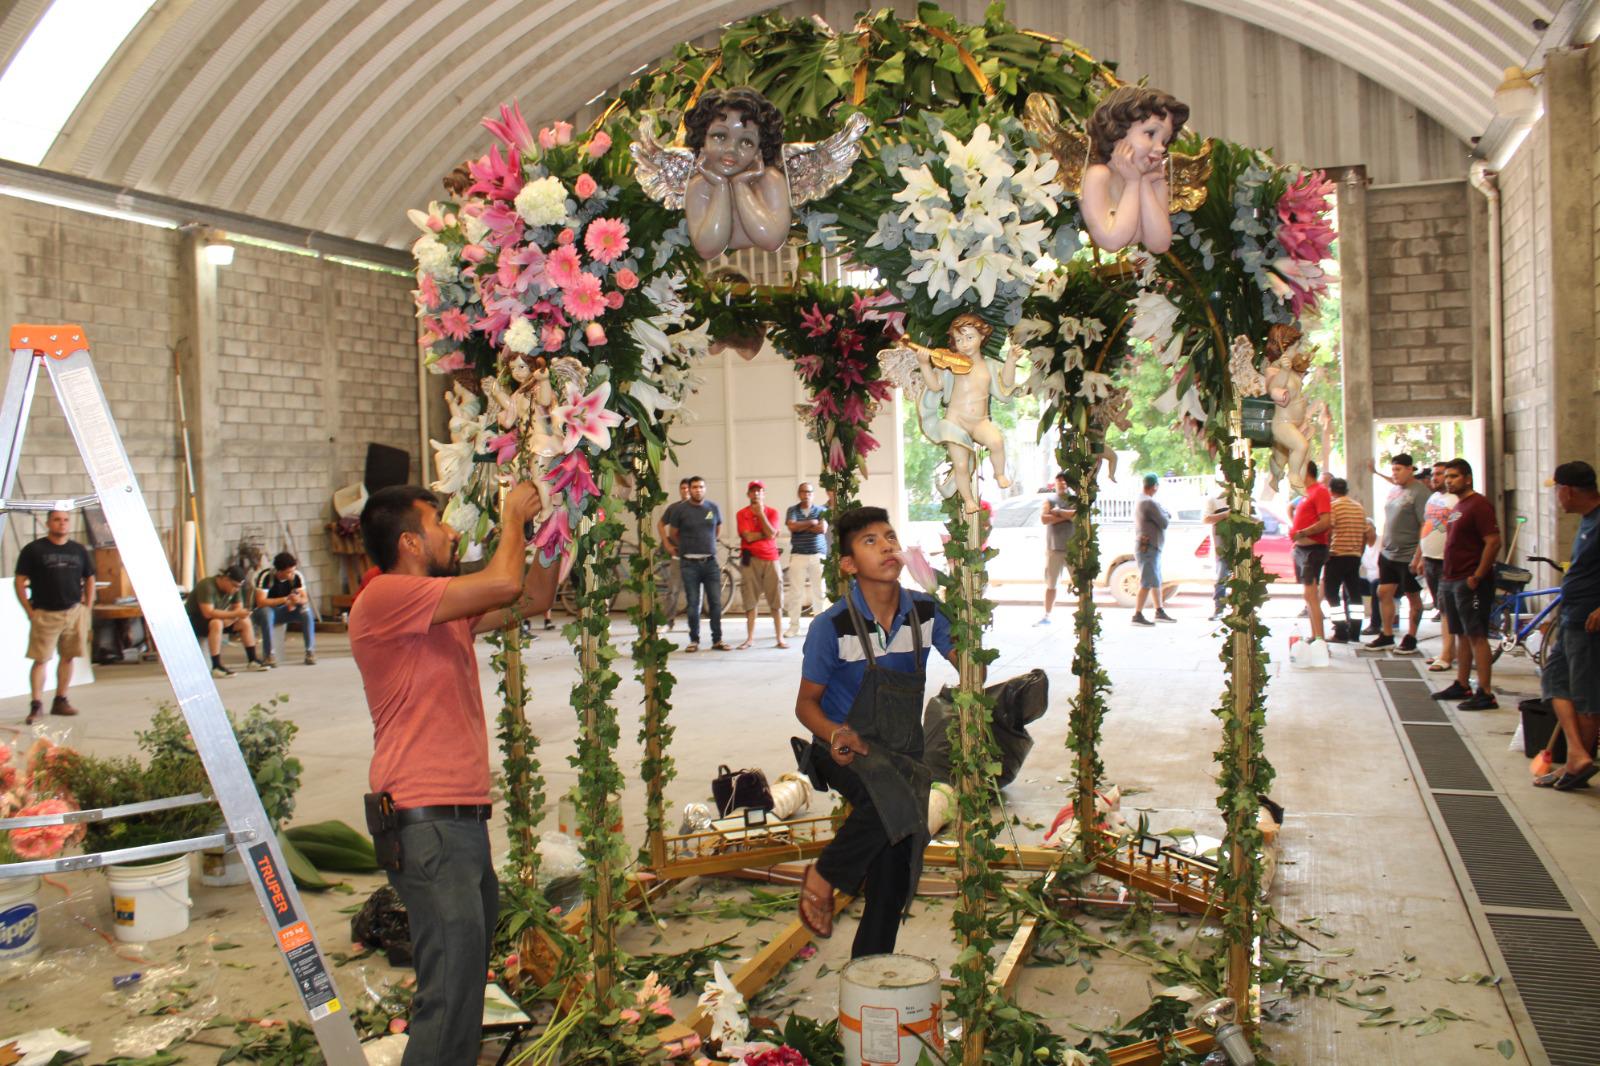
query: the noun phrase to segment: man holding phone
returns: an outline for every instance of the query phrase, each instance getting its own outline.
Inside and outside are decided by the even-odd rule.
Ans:
[[[273,645],[276,624],[281,620],[291,629],[299,625],[303,635],[305,651],[304,661],[306,665],[315,665],[315,619],[296,557],[287,551],[275,555],[271,569],[262,569],[256,578],[253,602],[253,618],[261,635],[260,640],[266,666],[277,666]]]

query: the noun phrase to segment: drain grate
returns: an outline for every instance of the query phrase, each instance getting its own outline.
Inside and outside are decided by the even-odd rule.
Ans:
[[[1386,680],[1383,684],[1402,722],[1449,723],[1448,719],[1438,701],[1431,698],[1432,691],[1424,681],[1418,680]]]
[[[1492,791],[1490,784],[1459,734],[1452,728],[1435,725],[1406,723],[1403,727],[1423,772],[1425,787],[1434,790]]]
[[[1387,679],[1399,679],[1418,680],[1415,662],[1390,659],[1380,659],[1375,661],[1378,676]]]
[[[1600,950],[1583,922],[1576,918],[1489,914],[1487,918],[1516,987],[1553,1066],[1593,1066],[1600,1041]]]
[[[1568,912],[1571,906],[1498,797],[1438,794],[1433,797],[1449,830],[1473,886],[1485,907],[1510,907]]]

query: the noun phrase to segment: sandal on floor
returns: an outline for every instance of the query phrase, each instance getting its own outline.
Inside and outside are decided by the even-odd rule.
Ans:
[[[1557,768],[1543,774],[1534,776],[1532,783],[1534,787],[1545,788],[1552,788],[1564,776],[1565,772],[1563,768]]]
[[[712,649],[718,651],[729,651],[733,649],[724,641],[717,641],[711,645]]]
[[[753,640],[747,640],[738,646],[737,650],[746,650],[753,647]]]
[[[811,876],[815,870],[815,865],[808,865],[803,876],[798,904],[798,914],[802,923],[814,936],[824,939],[831,937],[832,929],[833,901],[831,892],[826,896],[819,895],[810,888]],[[814,915],[808,912],[808,905],[828,917],[825,923],[814,920]]]
[[[683,648],[684,653],[695,653],[699,651],[699,647],[698,643],[690,643]]]
[[[1445,662],[1441,659],[1436,658],[1428,664],[1427,669],[1430,672],[1445,672],[1454,670],[1454,664]]]

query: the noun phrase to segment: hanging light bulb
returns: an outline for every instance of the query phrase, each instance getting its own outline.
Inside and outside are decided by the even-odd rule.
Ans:
[[[1493,94],[1494,109],[1497,115],[1516,121],[1525,121],[1532,117],[1538,106],[1538,91],[1530,78],[1542,74],[1542,70],[1527,71],[1518,65],[1505,68],[1502,81]]]

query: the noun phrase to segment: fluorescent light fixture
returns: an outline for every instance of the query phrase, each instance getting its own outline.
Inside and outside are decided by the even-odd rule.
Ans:
[[[166,229],[176,229],[178,224],[174,220],[95,203],[90,201],[56,195],[19,186],[0,185],[0,194],[17,198],[110,218]]]
[[[153,5],[154,0],[54,0],[0,76],[0,156],[31,165],[39,165],[105,65]]]

